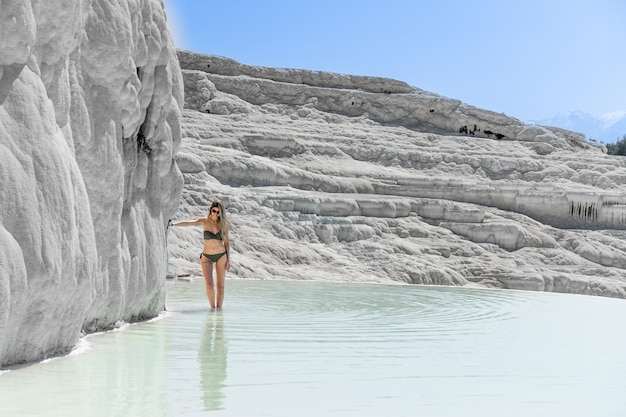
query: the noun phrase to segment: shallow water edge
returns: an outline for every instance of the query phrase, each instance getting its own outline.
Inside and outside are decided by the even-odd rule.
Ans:
[[[0,412],[11,416],[50,415],[68,416],[155,415],[159,416],[204,415],[208,410],[217,415],[377,415],[391,408],[398,415],[412,415],[419,410],[433,415],[523,415],[614,416],[626,409],[624,372],[626,367],[621,348],[626,342],[626,330],[615,321],[626,313],[624,300],[515,291],[395,285],[267,281],[228,281],[224,310],[210,311],[201,280],[189,282],[168,282],[167,313],[157,320],[127,326],[119,330],[87,337],[90,346],[83,352],[15,370],[0,376]]]

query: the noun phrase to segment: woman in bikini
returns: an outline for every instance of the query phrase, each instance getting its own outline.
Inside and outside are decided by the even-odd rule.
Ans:
[[[211,205],[207,217],[202,217],[192,221],[183,221],[175,223],[171,223],[171,226],[191,226],[202,225],[204,232],[204,246],[203,251],[200,256],[203,273],[206,285],[206,292],[211,308],[221,308],[223,304],[225,281],[225,273],[230,267],[228,225],[228,221],[222,203],[218,200],[214,200]],[[216,277],[216,287],[214,287],[213,275],[213,265],[215,265]]]

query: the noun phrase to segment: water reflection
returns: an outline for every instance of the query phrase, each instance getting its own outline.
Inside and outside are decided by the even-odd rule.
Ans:
[[[165,319],[154,322],[128,326],[122,331],[115,331],[86,338],[93,345],[86,353],[68,356],[14,370],[0,376],[0,416],[39,416],[56,417],[133,415],[134,410],[141,410],[141,415],[158,416],[170,416],[166,400],[166,358],[168,354],[168,328]]]
[[[298,282],[231,281],[228,286],[228,306],[224,312],[209,312],[202,279],[188,283],[168,283],[168,314],[162,320],[130,326],[121,331],[87,338],[93,343],[89,352],[0,374],[0,417],[17,416],[75,417],[146,416],[154,417],[205,416],[210,409],[213,416],[380,416],[392,409],[399,415],[476,416],[486,417],[513,416],[622,417],[626,408],[626,357],[626,328],[615,318],[626,317],[626,301],[552,294],[428,287]]]
[[[200,364],[201,386],[203,394],[204,404],[206,410],[220,410],[224,408],[224,394],[223,392],[224,384],[227,374],[227,345],[224,336],[224,321],[222,311],[208,313],[205,320],[203,335],[200,342],[200,348],[198,354],[198,360]]]

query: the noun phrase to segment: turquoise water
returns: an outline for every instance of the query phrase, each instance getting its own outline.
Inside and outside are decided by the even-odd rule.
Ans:
[[[0,374],[0,416],[351,416],[503,416],[623,416],[626,412],[626,300],[554,294],[433,287],[303,282],[228,281],[224,310],[209,312],[201,280],[190,282],[168,282],[168,312],[156,320],[85,338],[75,354]]]

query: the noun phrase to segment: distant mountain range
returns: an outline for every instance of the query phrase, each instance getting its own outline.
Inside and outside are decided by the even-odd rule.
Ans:
[[[563,112],[553,117],[539,120],[529,120],[528,123],[558,127],[584,133],[588,139],[594,139],[595,141],[607,144],[614,143],[626,134],[626,110],[617,110],[598,116],[593,115],[579,111],[573,111]]]

